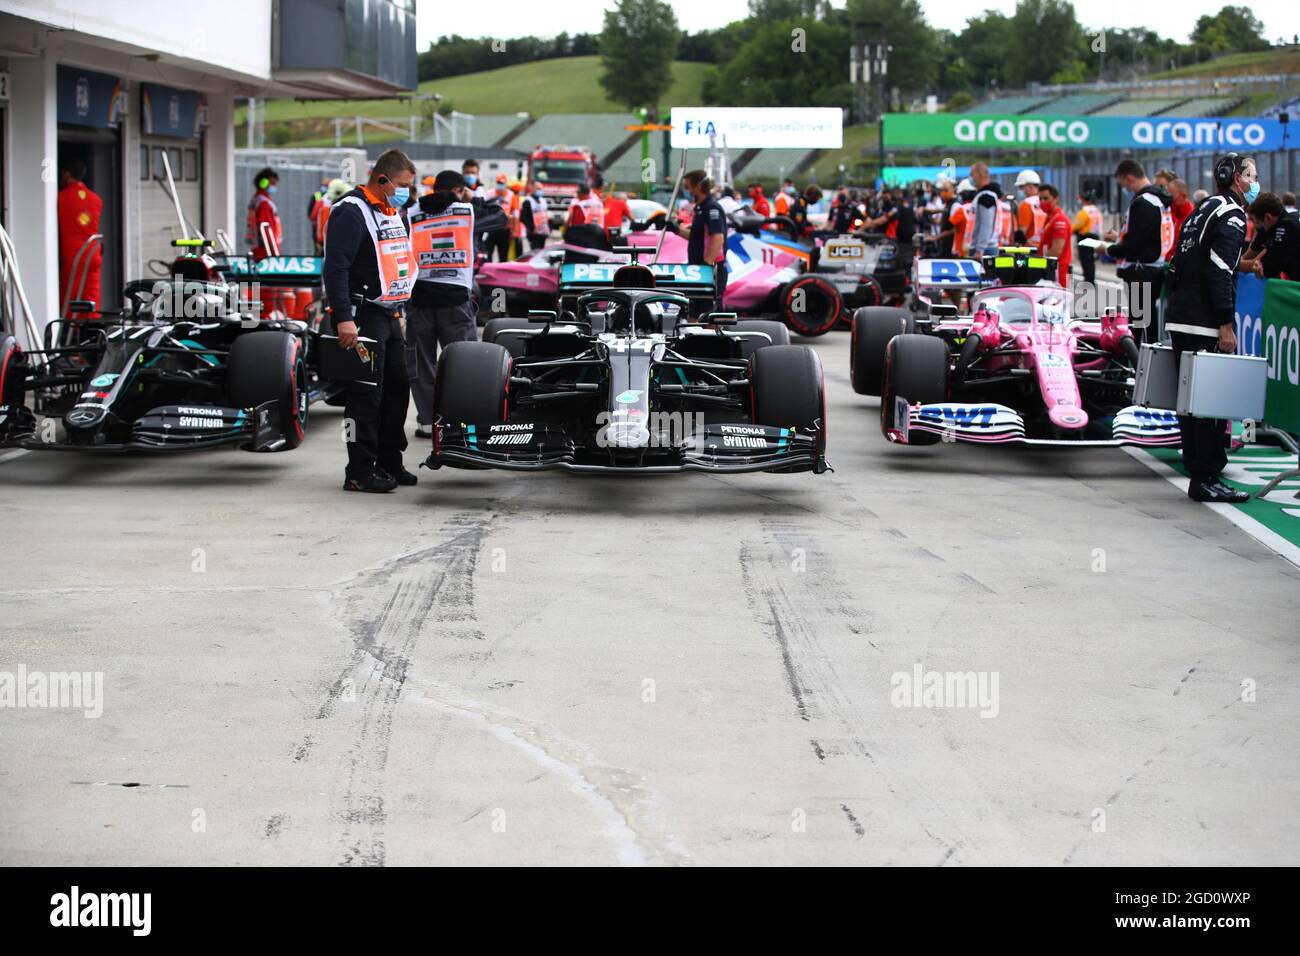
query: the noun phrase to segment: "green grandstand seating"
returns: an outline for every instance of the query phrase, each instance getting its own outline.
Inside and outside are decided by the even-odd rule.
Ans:
[[[630,135],[623,127],[636,121],[631,115],[616,113],[594,113],[590,114],[553,114],[541,117],[528,128],[505,144],[506,148],[530,152],[538,145],[579,145],[589,147],[596,154],[598,162]]]
[[[1123,94],[1071,94],[1037,108],[1034,112],[1056,115],[1087,115],[1123,99]]]
[[[962,112],[977,114],[1017,114],[1029,112],[1046,103],[1050,102],[1051,97],[1039,96],[1014,96],[998,97],[974,104]]]
[[[1127,99],[1099,109],[1092,115],[1105,116],[1149,116],[1160,115],[1172,107],[1183,101],[1186,97],[1163,97],[1153,98]]]
[[[1210,117],[1224,115],[1243,100],[1239,97],[1198,97],[1176,106],[1160,115],[1174,117]]]
[[[469,129],[468,145],[483,148],[493,147],[501,139],[526,120],[514,114],[475,114],[473,121],[457,120],[459,142],[465,142],[462,131]],[[439,141],[445,144],[451,140],[445,131],[440,134]],[[424,135],[423,140],[427,142],[435,142],[433,133]]]

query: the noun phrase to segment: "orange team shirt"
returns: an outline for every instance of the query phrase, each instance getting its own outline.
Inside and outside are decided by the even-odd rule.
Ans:
[[[607,228],[619,228],[625,218],[631,220],[630,210],[625,200],[612,195],[604,199],[604,222]]]
[[[963,204],[957,202],[949,216],[949,220],[954,229],[953,242],[953,253],[963,257],[967,252],[965,237],[967,222],[966,212]]]

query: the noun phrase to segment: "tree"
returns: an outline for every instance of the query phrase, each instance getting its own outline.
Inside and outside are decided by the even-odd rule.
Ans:
[[[601,86],[612,100],[633,109],[643,106],[654,108],[671,85],[671,71],[679,36],[677,21],[672,8],[660,0],[618,0],[615,9],[606,11],[600,41],[602,67]]]
[[[985,89],[1007,85],[1005,70],[1007,63],[1015,56],[1014,41],[1009,18],[995,11],[988,11],[970,20],[956,42],[957,52],[967,64],[972,82]]]
[[[825,0],[748,0],[749,18],[762,21],[786,20],[797,18],[823,19],[831,4]]]
[[[1068,0],[1020,0],[1010,22],[1014,54],[1005,65],[1006,82],[1013,86],[1024,86],[1031,82],[1048,82],[1054,74],[1084,75],[1083,62],[1091,56],[1088,38],[1076,18],[1074,7]]]
[[[852,99],[846,75],[849,41],[844,32],[828,24],[810,20],[793,19],[765,24],[760,27],[754,37],[738,49],[730,61],[706,78],[703,90],[706,101],[727,106],[844,106]],[[797,45],[792,33],[797,28],[805,32]]]
[[[863,40],[871,41],[874,33],[882,32],[895,52],[888,62],[888,83],[907,92],[921,92],[929,89],[937,77],[940,52],[938,34],[928,23],[918,0],[847,0],[846,17],[853,30],[859,31]],[[839,66],[840,72],[847,72],[847,62]]]
[[[1263,25],[1246,6],[1224,6],[1215,16],[1203,15],[1198,20],[1190,38],[1194,45],[1206,49],[1212,54],[1232,52],[1249,52],[1267,49],[1270,45],[1263,35]]]

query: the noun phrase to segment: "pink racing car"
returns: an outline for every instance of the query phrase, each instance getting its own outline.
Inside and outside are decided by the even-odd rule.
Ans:
[[[561,242],[528,253],[516,260],[504,262],[485,262],[479,268],[475,276],[481,318],[486,319],[490,315],[523,315],[530,309],[554,309],[556,301],[560,268],[568,255],[583,262],[627,262],[627,257],[598,249]]]
[[[1133,387],[1138,350],[1125,315],[1109,311],[1096,320],[1074,319],[1072,293],[1045,278],[1056,274],[1056,260],[1021,249],[1006,249],[977,263],[972,260],[922,260],[917,285],[921,315],[901,309],[863,308],[854,317],[851,347],[851,378],[855,392],[881,395],[881,431],[890,442],[914,445],[952,441],[1068,446],[1178,446],[1180,438],[1174,411],[1133,405]],[[934,283],[935,271],[953,276],[953,285],[971,285],[974,271],[994,275],[999,283],[976,290],[969,298],[969,314],[959,314],[957,306],[928,298],[923,291]]]
[[[727,279],[722,306],[726,310],[749,315],[775,314],[795,333],[808,336],[824,335],[839,323],[845,307],[833,277],[808,272],[812,256],[811,248],[775,232],[760,230],[763,219],[752,216],[751,228],[729,230],[725,248]],[[676,234],[664,234],[658,262],[678,265],[687,262],[687,242]],[[627,239],[631,245],[653,247],[659,240],[660,232],[632,233]]]

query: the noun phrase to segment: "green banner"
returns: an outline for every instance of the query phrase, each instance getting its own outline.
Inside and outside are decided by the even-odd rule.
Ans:
[[[881,136],[886,147],[974,147],[1016,149],[1089,149],[1106,148],[1141,149],[1198,148],[1252,150],[1281,149],[1286,131],[1278,120],[1261,118],[1191,117],[1146,117],[1015,114],[954,114],[890,113],[884,117]]]
[[[1260,352],[1267,360],[1268,377],[1265,407],[1265,423],[1293,433],[1300,433],[1300,282],[1281,279],[1271,279],[1266,282],[1260,339]]]

